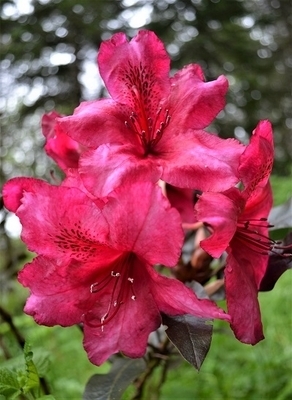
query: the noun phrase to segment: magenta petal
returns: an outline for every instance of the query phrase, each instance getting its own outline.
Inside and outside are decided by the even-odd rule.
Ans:
[[[243,220],[249,220],[267,218],[269,214],[273,204],[273,195],[271,185],[269,181],[264,187],[259,187],[254,190],[247,199],[244,210],[240,218]],[[266,229],[266,236],[268,236],[268,229]]]
[[[120,351],[129,357],[134,358],[141,357],[145,354],[149,335],[153,331],[157,329],[161,323],[161,319],[158,307],[152,295],[151,288],[151,281],[143,263],[136,258],[132,266],[134,285],[136,300],[131,299],[132,293],[128,293],[128,295],[120,306],[114,318],[102,326],[97,322],[100,322],[100,316],[105,312],[100,309],[98,302],[91,312],[92,322],[87,321],[85,316],[84,329],[84,346],[90,360],[95,364],[100,365],[112,355]]]
[[[82,150],[79,144],[61,130],[60,127],[56,126],[56,119],[62,117],[61,115],[54,111],[53,112],[43,115],[42,120],[42,130],[43,134],[46,138],[45,150],[48,155],[58,164],[61,169],[65,171],[69,168],[77,168],[78,162],[79,157]]]
[[[254,268],[259,266],[256,262],[263,256],[254,254],[253,257],[250,257],[250,251],[246,248],[234,243],[228,257],[227,265],[225,271],[225,283],[228,312],[231,317],[231,326],[235,335],[241,342],[249,344],[255,344],[264,338],[263,333],[260,310],[258,300],[258,289],[255,278],[254,272]]]
[[[127,108],[127,106],[117,103],[111,99],[103,99],[96,101],[90,101],[81,103],[75,110],[73,115],[58,119],[57,126],[74,140],[89,148],[96,148],[101,144],[114,142],[119,143],[124,143],[126,136],[131,142],[139,144],[138,136],[125,127],[125,121],[129,119],[132,111]]]
[[[16,212],[22,203],[23,196],[26,191],[30,192],[37,193],[39,189],[46,186],[47,184],[46,182],[38,179],[32,178],[13,178],[8,181],[3,187],[3,192],[2,190],[3,195],[4,205],[9,211]]]
[[[55,129],[56,119],[61,117],[63,116],[55,111],[53,111],[49,113],[43,115],[41,123],[42,131],[43,134],[47,140],[55,137]]]
[[[155,163],[155,159],[144,157],[138,153],[136,148],[132,144],[124,145],[107,144],[99,146],[96,150],[89,151],[82,156],[80,160],[80,166],[78,170],[85,186],[87,190],[97,197],[105,196],[117,187],[132,180],[140,180],[157,182],[161,175],[161,168]]]
[[[149,182],[138,182],[136,183],[129,181],[111,193],[108,197],[108,201],[102,211],[110,226],[110,239],[114,244],[115,248],[135,253],[152,265],[159,263],[168,266],[174,266],[179,258],[183,241],[183,234],[180,216],[176,209],[171,208],[170,204],[166,198],[162,194],[160,187]]]
[[[207,299],[198,299],[197,297],[191,289],[187,288],[183,283],[173,278],[169,278],[159,275],[155,270],[150,267],[147,268],[152,280],[151,289],[154,298],[158,306],[160,311],[168,315],[174,315],[191,314],[198,317],[207,318],[216,318],[226,320],[230,319],[229,315],[227,314],[213,302]]]
[[[246,148],[241,157],[239,171],[241,178],[248,195],[258,186],[264,187],[268,180],[272,170],[274,155],[273,135],[271,123],[266,120],[258,122],[259,123],[253,132],[250,143]]]
[[[164,136],[157,146],[157,151],[160,156],[159,162],[163,168],[163,172],[162,179],[174,186],[195,189],[203,191],[223,191],[230,188],[239,181],[238,172],[239,158],[245,148],[238,141],[231,139],[224,140],[216,136],[203,131],[196,131],[190,130],[175,136]]]
[[[218,77],[215,81],[205,82],[202,70],[197,64],[190,64],[175,74],[171,81],[172,85],[169,101],[169,107],[173,126],[180,126],[183,130],[190,129],[202,129],[208,126],[216,116],[225,106],[225,95],[228,89],[228,80],[223,76]]]
[[[216,258],[220,257],[227,248],[237,229],[237,222],[239,210],[238,205],[232,198],[220,193],[203,193],[199,198],[199,199],[195,206],[195,215],[198,220],[204,222],[206,225],[211,227],[211,236],[201,241],[200,245],[209,254]],[[233,193],[233,198],[237,196],[240,204],[240,194],[238,190],[234,188],[232,191]]]
[[[64,326],[70,326],[81,322],[85,307],[89,306],[91,301],[90,284],[95,281],[94,276],[90,279],[90,273],[82,275],[80,272],[84,271],[81,264],[75,261],[72,262],[67,265],[60,265],[59,261],[40,256],[34,259],[31,263],[26,265],[23,270],[19,273],[18,280],[24,286],[29,288],[31,293],[26,303],[24,311],[33,317],[37,323],[49,326],[53,326],[57,324]],[[95,275],[94,274],[94,268],[92,268],[91,275]]]
[[[197,299],[193,292],[180,282],[175,279],[168,278],[158,275],[151,266],[145,264],[142,259],[132,258],[131,273],[133,280],[133,288],[132,292],[121,286],[123,293],[120,297],[124,301],[110,308],[114,314],[116,306],[116,313],[114,318],[106,319],[104,324],[100,323],[102,316],[109,306],[108,301],[113,301],[116,297],[111,297],[102,307],[98,301],[91,311],[84,318],[84,346],[91,361],[95,364],[100,365],[111,355],[120,351],[131,358],[141,357],[145,354],[149,333],[157,329],[161,322],[160,312],[172,315],[178,315],[189,313],[198,316],[224,319],[229,320],[229,316],[222,311],[211,301]],[[119,292],[114,294],[119,297]]]
[[[70,169],[66,170],[66,177],[62,182],[60,186],[77,188],[86,194],[96,205],[99,209],[102,209],[104,205],[104,200],[100,198],[95,196],[86,189],[84,185],[80,175],[77,170],[77,169],[73,168],[75,169]]]
[[[127,40],[125,34],[121,33],[114,34],[110,39],[101,44],[98,56],[98,62],[101,75],[109,92],[114,100],[127,105],[133,110],[137,110],[137,104],[141,101],[144,106],[147,113],[151,116],[155,115],[159,107],[160,99],[168,95],[170,86],[168,77],[170,65],[170,59],[164,48],[163,44],[152,31],[140,31],[129,43]]]
[[[22,235],[22,239],[27,245],[30,250],[49,257],[55,256],[56,258],[61,257],[67,258],[74,257],[81,260],[90,257],[97,257],[99,246],[99,241],[103,242],[108,231],[108,226],[101,214],[99,208],[86,195],[77,188],[57,187],[35,179],[32,184],[30,181],[22,179],[16,180],[9,181],[13,183],[13,189],[23,193],[21,200],[21,204],[18,208],[16,214],[19,218],[23,226]],[[90,247],[90,253],[86,250]],[[31,184],[31,188],[26,184]]]
[[[195,194],[193,190],[189,189],[183,189],[175,187],[171,185],[166,185],[166,194],[172,206],[176,208],[179,212],[183,223],[193,223],[197,221],[194,214],[194,210]]]

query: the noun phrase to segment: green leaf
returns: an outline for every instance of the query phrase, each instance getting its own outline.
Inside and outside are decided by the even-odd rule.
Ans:
[[[33,356],[33,361],[38,372],[39,377],[44,377],[48,371],[51,363],[50,357],[50,353],[47,351],[43,351],[45,350],[37,348],[35,349],[34,347]],[[2,366],[11,369],[18,369],[20,368],[25,369],[25,363],[24,358],[22,353],[21,355],[11,358],[2,362]]]
[[[54,396],[52,395],[43,395],[45,396],[38,397],[37,400],[56,400]]]
[[[39,377],[44,377],[48,371],[51,363],[50,356],[49,352],[48,352],[41,350],[34,350],[34,354],[33,357],[34,363],[38,372]]]
[[[3,395],[5,399],[13,399],[21,393],[19,383],[17,377],[17,373],[6,368],[1,368],[0,371],[0,395]]]
[[[39,377],[38,372],[34,363],[32,359],[33,357],[33,352],[32,352],[29,344],[25,343],[24,349],[24,353],[26,368],[26,381],[24,386],[22,389],[24,393],[27,393],[33,389],[38,388],[39,388]]]
[[[83,400],[119,400],[127,387],[145,370],[146,366],[145,361],[141,359],[116,358],[109,373],[104,375],[98,374],[92,376],[87,383],[83,396]]]
[[[166,333],[168,337],[184,358],[187,361],[197,369],[199,370],[202,364],[205,359],[210,347],[212,338],[213,328],[211,319],[198,318],[188,314],[177,316],[169,316],[162,313],[162,318],[163,324],[167,326]]]

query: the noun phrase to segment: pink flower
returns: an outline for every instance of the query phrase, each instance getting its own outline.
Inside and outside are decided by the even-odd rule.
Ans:
[[[230,319],[227,315],[209,300],[199,300],[192,291],[176,280],[159,275],[153,266],[160,264],[170,267],[175,265],[180,255],[183,237],[179,213],[173,208],[162,194],[160,188],[149,182],[127,184],[110,193],[108,197],[95,202],[75,187],[53,186],[41,180],[25,178],[16,178],[9,181],[3,188],[5,206],[19,217],[23,226],[22,239],[30,250],[37,253],[37,257],[20,272],[19,281],[31,291],[25,307],[25,312],[33,317],[40,324],[51,326],[58,324],[64,326],[82,323],[84,330],[84,346],[91,361],[98,365],[105,361],[109,356],[119,351],[130,357],[141,357],[145,352],[149,333],[157,329],[161,323],[160,312],[170,315],[192,314],[200,317]]]
[[[196,199],[197,194],[194,190],[188,189],[178,188],[171,185],[166,185],[165,192],[166,196],[170,202],[170,204],[178,210],[180,214],[183,223],[192,224],[196,223],[194,212],[194,206]]]
[[[198,220],[202,221],[211,229],[211,236],[201,242],[201,247],[213,257],[219,257],[226,249],[228,256],[225,271],[225,283],[228,311],[232,318],[231,325],[237,338],[242,342],[254,344],[263,339],[263,334],[259,304],[257,297],[261,281],[266,271],[269,251],[273,248],[274,242],[269,239],[267,218],[272,206],[272,191],[268,180],[271,172],[274,153],[271,124],[267,121],[261,121],[254,131],[249,144],[241,157],[239,171],[244,188],[242,192],[238,188],[233,188],[223,193],[203,193],[196,204],[195,209]]]
[[[102,43],[98,57],[98,62],[101,75],[112,98],[82,103],[71,116],[58,119],[58,125],[64,132],[83,145],[91,149],[80,158],[79,172],[86,188],[96,196],[105,195],[115,187],[126,181],[129,173],[142,179],[156,182],[160,178],[168,183],[178,187],[218,191],[228,189],[238,181],[238,161],[244,147],[233,139],[224,140],[202,130],[208,126],[225,105],[225,96],[228,86],[226,78],[222,76],[211,82],[205,82],[202,70],[198,65],[191,64],[176,73],[173,77],[169,77],[170,61],[162,43],[152,31],[141,31],[129,43],[123,33],[116,34],[109,40]]]
[[[82,150],[82,146],[67,135],[63,132],[59,126],[56,126],[56,118],[60,118],[62,116],[54,111],[44,115],[42,119],[42,132],[46,139],[45,150],[48,156],[50,156],[58,165],[62,170],[66,171],[70,168],[78,168],[78,161]]]

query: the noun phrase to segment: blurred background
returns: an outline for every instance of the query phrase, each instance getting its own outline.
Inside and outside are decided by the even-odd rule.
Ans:
[[[7,179],[17,176],[33,176],[51,180],[51,171],[56,168],[43,151],[44,140],[40,128],[42,114],[55,110],[62,114],[71,114],[80,101],[96,99],[107,95],[96,66],[96,57],[100,43],[116,32],[123,31],[131,38],[141,29],[152,29],[163,41],[172,60],[172,74],[187,63],[197,63],[201,65],[208,81],[222,74],[227,76],[230,86],[225,108],[210,129],[222,137],[235,137],[246,143],[252,131],[260,119],[270,119],[274,127],[276,148],[274,170],[274,183],[277,190],[275,203],[287,200],[287,192],[291,194],[292,114],[291,84],[292,80],[292,39],[291,34],[292,16],[291,0],[58,0],[0,0],[1,23],[0,102],[1,138],[0,157],[0,188]],[[250,399],[268,398],[291,399],[292,387],[286,385],[288,370],[291,374],[291,363],[287,364],[288,356],[292,357],[285,334],[279,336],[276,330],[271,330],[271,337],[276,347],[261,348],[256,355],[239,344],[242,352],[222,355],[219,348],[207,364],[206,387],[213,381],[210,393],[202,387],[197,395],[213,398],[240,398],[248,395]],[[18,240],[19,228],[1,204],[0,215],[0,246],[1,298],[2,304],[12,315],[19,316],[19,326],[27,324],[32,330],[33,322],[21,319],[23,303],[27,294],[15,280],[17,271],[30,256]],[[224,357],[233,362],[238,356],[248,371],[266,369],[267,374],[255,379],[253,385],[241,375],[242,385],[233,382],[233,375],[225,385],[219,380],[232,372],[217,365],[216,358],[223,362]],[[284,324],[289,316],[289,304],[283,301],[283,292],[289,296],[287,285],[290,276],[286,280],[286,286],[276,296],[274,309],[278,316],[277,324]],[[63,330],[52,351],[58,356],[58,340],[66,341]],[[278,370],[278,383],[272,384],[272,370]],[[182,369],[182,380],[194,371]],[[264,364],[260,367],[255,357],[262,358]],[[277,397],[283,387],[287,390],[281,397]],[[45,333],[36,334],[31,332],[39,340]],[[171,381],[165,390],[171,394]],[[86,356],[80,364],[83,369],[86,362]],[[266,380],[267,388],[262,388],[262,380]],[[74,347],[68,347],[69,358]],[[282,312],[277,308],[279,303],[283,305]],[[219,397],[212,397],[216,389]],[[266,358],[267,350],[273,355]],[[240,391],[243,386],[247,391]]]

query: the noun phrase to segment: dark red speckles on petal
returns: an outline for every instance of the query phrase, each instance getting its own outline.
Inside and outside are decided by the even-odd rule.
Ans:
[[[125,67],[120,69],[119,74],[120,75],[119,79],[124,82],[126,89],[124,92],[125,97],[127,97],[130,106],[137,112],[140,117],[144,114],[149,116],[154,113],[157,109],[160,101],[159,94],[157,90],[155,90],[155,75],[153,71],[147,65],[143,65],[141,61],[138,66],[133,65],[129,62]]]
[[[85,229],[81,227],[81,223],[80,221],[73,224],[73,228],[67,228],[59,224],[59,231],[55,236],[49,235],[54,242],[64,254],[70,253],[71,257],[79,260],[86,261],[91,257],[98,252],[101,245],[102,244],[98,243],[96,237],[92,236],[92,234],[89,229]]]

